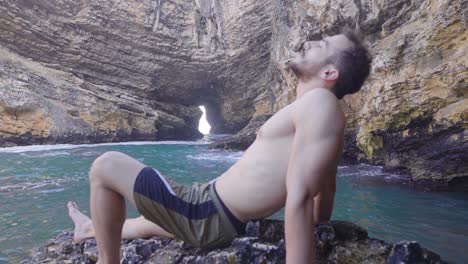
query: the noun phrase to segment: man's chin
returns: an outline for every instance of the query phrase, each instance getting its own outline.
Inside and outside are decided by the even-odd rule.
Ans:
[[[292,60],[289,60],[286,64],[291,71],[298,77],[300,76],[300,72],[301,72],[298,64]]]

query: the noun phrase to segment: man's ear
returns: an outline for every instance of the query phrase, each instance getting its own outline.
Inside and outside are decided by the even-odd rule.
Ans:
[[[320,76],[323,80],[328,81],[337,81],[337,80],[339,76],[339,72],[337,68],[333,65],[329,64],[325,66],[321,69]]]

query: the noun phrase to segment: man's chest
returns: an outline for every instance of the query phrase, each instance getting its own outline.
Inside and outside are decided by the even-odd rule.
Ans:
[[[294,126],[292,118],[292,109],[293,111],[292,105],[288,105],[279,111],[264,123],[257,132],[257,138],[266,139],[274,139],[274,138],[290,136],[294,134]]]

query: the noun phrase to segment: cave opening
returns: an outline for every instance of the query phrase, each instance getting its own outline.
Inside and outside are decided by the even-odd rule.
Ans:
[[[198,128],[201,133],[205,135],[210,133],[211,127],[208,122],[206,116],[206,111],[205,106],[201,105],[203,106],[199,106],[199,107],[203,113],[199,121],[199,126]]]

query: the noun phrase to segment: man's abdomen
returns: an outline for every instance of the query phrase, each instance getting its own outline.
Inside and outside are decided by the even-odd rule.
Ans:
[[[241,220],[247,220],[263,218],[272,214],[284,206],[286,195],[286,186],[285,182],[291,147],[292,137],[284,137],[273,140],[258,140],[247,150],[242,158],[218,179],[217,184],[219,194],[229,209]]]

